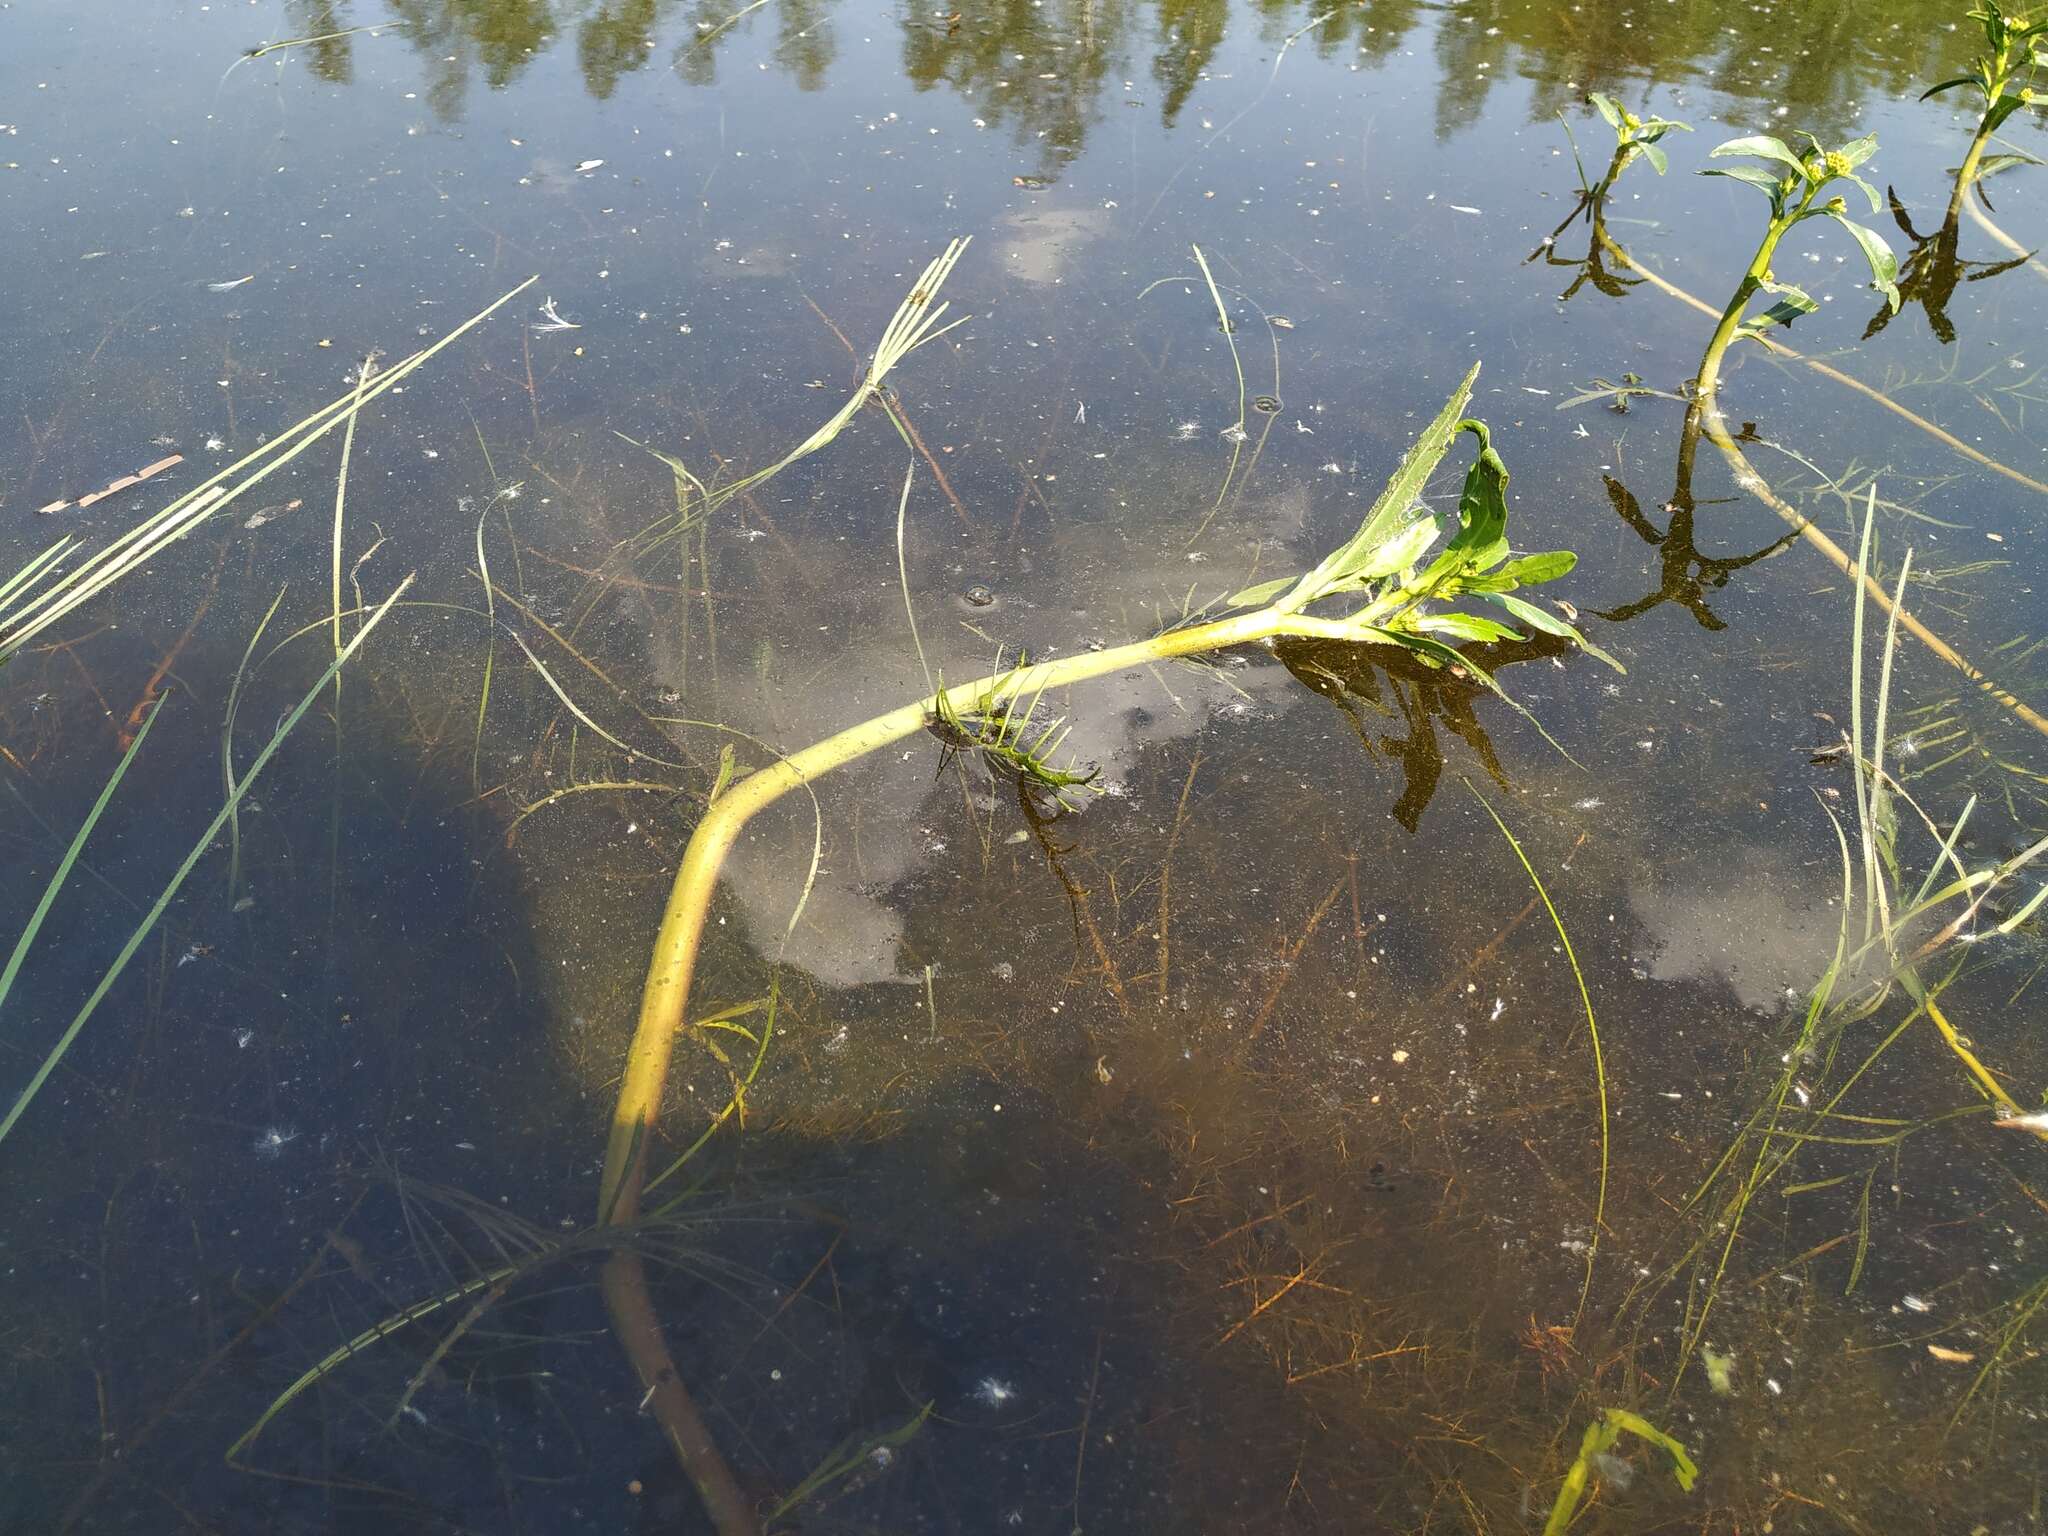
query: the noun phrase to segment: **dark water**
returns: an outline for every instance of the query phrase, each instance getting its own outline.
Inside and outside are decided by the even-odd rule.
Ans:
[[[1475,684],[1322,647],[1129,673],[1059,702],[1107,794],[1046,824],[920,739],[821,783],[823,857],[796,930],[813,833],[807,804],[763,816],[726,870],[692,1013],[762,997],[780,952],[778,1031],[746,1111],[688,1165],[694,1190],[663,1229],[657,1300],[717,1442],[765,1510],[836,1453],[857,1467],[776,1527],[817,1531],[1535,1531],[1597,1413],[1624,1406],[1682,1440],[1702,1471],[1689,1495],[1641,1441],[1596,1468],[1584,1531],[2024,1531],[2039,1524],[2046,1165],[1901,992],[1790,1058],[1843,914],[1834,813],[1849,825],[1850,582],[1787,531],[1663,398],[1557,407],[1599,378],[1675,390],[1695,372],[1712,320],[1584,250],[1568,119],[1591,174],[1611,148],[1587,89],[1694,124],[1616,186],[1607,232],[1717,309],[1755,246],[1760,198],[1693,173],[1736,132],[1878,133],[1875,179],[1932,236],[1974,121],[1919,90],[1964,68],[1979,37],[1955,6],[1037,4],[966,7],[493,3],[58,5],[0,8],[0,570],[67,533],[97,546],[217,468],[538,273],[539,282],[364,413],[341,534],[348,604],[415,585],[287,742],[0,1148],[0,1529],[158,1532],[709,1530],[607,1328],[587,1250],[605,1130],[662,897],[718,768],[716,721],[788,749],[921,695],[894,544],[905,460],[917,463],[902,549],[927,659],[957,681],[1011,652],[1120,643],[1341,540],[1465,368],[1512,472],[1516,547],[1580,552],[1562,594],[1627,675],[1547,643],[1486,656],[1538,729]],[[17,933],[119,754],[137,700],[168,700],[0,1010],[0,1063],[11,1104],[222,802],[222,728],[247,648],[231,739],[244,768],[325,665],[338,445],[331,436],[0,670],[4,931]],[[2020,697],[2040,705],[2041,492],[1961,455],[1839,384],[1752,348],[1732,361],[1722,400],[1773,488],[1848,547],[1874,476],[1880,577],[1913,549],[1912,610]],[[1778,259],[1822,304],[1791,339],[2038,483],[2048,289],[1966,215],[1959,256],[1887,324],[1846,235],[1803,225]],[[1943,835],[1975,794],[1957,856],[1981,870],[2040,835],[2042,738],[1909,642],[1893,677],[1892,760]],[[634,559],[615,551],[675,508],[662,451],[722,481],[777,461],[839,407],[892,311],[950,236],[974,237],[943,295],[970,320],[891,376],[921,449],[865,409],[830,446]],[[2041,1104],[2040,937],[2031,869],[1927,969],[1947,1018],[2022,1108]],[[1558,906],[1599,1020],[1610,1129],[1605,1219],[1582,1302],[1602,1171],[1598,1079],[1572,968],[1471,784],[1507,818]],[[665,1131],[679,1152],[728,1098],[745,1042],[714,1032],[682,1043]],[[1713,1173],[1784,1079],[1777,1168],[1736,1220]],[[1997,222],[2026,248],[2048,239],[2048,172],[2020,166],[1991,182]],[[35,513],[180,451],[183,465],[83,510]],[[1237,445],[1238,374],[1190,245],[1214,270],[1255,410]],[[1915,890],[1937,844],[1903,806],[1899,881]],[[315,1367],[324,1368],[231,1463],[227,1450]],[[2036,112],[2004,138],[2048,154]]]

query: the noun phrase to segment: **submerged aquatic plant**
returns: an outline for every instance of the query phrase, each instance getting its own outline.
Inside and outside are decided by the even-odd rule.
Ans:
[[[1854,774],[1855,827],[1846,829],[1830,810],[1840,856],[1839,923],[1833,955],[1807,995],[1794,1036],[1781,1052],[1758,1102],[1683,1208],[1698,1214],[1698,1227],[1677,1259],[1634,1294],[1645,1310],[1665,1286],[1689,1271],[1673,1394],[1694,1357],[1704,1358],[1706,1324],[1716,1308],[1752,1207],[1767,1189],[1787,1198],[1859,1182],[1854,1255],[1844,1289],[1854,1291],[1861,1277],[1871,1238],[1873,1182],[1909,1139],[1939,1124],[1988,1114],[1996,1124],[2024,1120],[2021,1103],[1949,1018],[1941,996],[1960,971],[1959,961],[1937,976],[1931,962],[1972,946],[1989,900],[2048,852],[2048,836],[1989,866],[1968,869],[1957,850],[1977,802],[1972,796],[1946,830],[1914,798],[1886,759],[1899,750],[1888,735],[1901,600],[1912,565],[1910,553],[1900,565],[1881,646],[1874,698],[1866,705],[1866,603],[1877,500],[1874,486],[1866,500],[1852,627],[1849,728],[1840,747]],[[1981,1101],[1914,1119],[1851,1113],[1845,1101],[1913,1024],[1925,1018]],[[1786,1180],[1801,1157],[1815,1146],[1866,1148],[1871,1161],[1860,1170],[1794,1183]],[[1874,1019],[1901,993],[1909,1006],[1849,1071],[1839,1074],[1852,1027]],[[1936,845],[1927,869],[1915,884],[1901,853],[1900,828],[1918,821]],[[2008,934],[2048,899],[2045,889],[1997,926],[1992,936]]]
[[[668,1174],[649,1177],[648,1160],[711,902],[725,857],[750,819],[792,789],[808,789],[824,774],[945,720],[982,743],[994,706],[1152,663],[1293,637],[1395,648],[1429,665],[1463,670],[1499,693],[1492,680],[1452,643],[1524,638],[1518,623],[1598,653],[1572,625],[1517,596],[1516,590],[1560,578],[1576,563],[1568,550],[1513,558],[1506,531],[1508,474],[1483,424],[1462,417],[1478,372],[1476,364],[1410,449],[1352,537],[1309,571],[1249,586],[1226,599],[1226,616],[1184,625],[1121,646],[1012,667],[999,674],[936,691],[786,756],[724,787],[694,831],[674,881],[655,945],[614,1113],[598,1204],[602,1224],[639,1220],[643,1194]],[[722,1536],[747,1536],[759,1527],[669,1354],[641,1258],[628,1246],[608,1258],[602,1285],[617,1333],[648,1394],[647,1402]],[[1453,527],[1420,504],[1422,490],[1459,435],[1472,433],[1480,449],[1466,476]],[[1043,736],[1018,748],[1042,760],[1050,748]],[[767,1045],[763,1029],[754,1066]]]
[[[1640,1416],[1626,1410],[1610,1408],[1588,1428],[1544,1526],[1542,1536],[1564,1536],[1583,1498],[1591,1470],[1612,1460],[1611,1450],[1624,1434],[1633,1435],[1666,1452],[1671,1461],[1672,1475],[1682,1489],[1690,1493],[1699,1471],[1681,1444]]]
[[[1723,354],[1736,339],[1760,337],[1818,309],[1818,303],[1797,286],[1778,282],[1771,264],[1781,240],[1796,226],[1812,218],[1827,217],[1841,224],[1856,241],[1869,266],[1873,286],[1886,295],[1895,311],[1899,304],[1897,259],[1880,233],[1848,217],[1848,205],[1841,195],[1822,196],[1837,181],[1848,181],[1866,196],[1872,214],[1883,207],[1875,187],[1856,173],[1878,149],[1876,135],[1868,135],[1830,151],[1808,133],[1808,151],[1799,155],[1774,135],[1757,134],[1726,141],[1710,151],[1712,157],[1747,157],[1767,164],[1707,168],[1701,174],[1735,179],[1764,193],[1770,204],[1770,217],[1755,254],[1718,322],[1696,381],[1696,391],[1703,400],[1716,393]],[[1753,315],[1747,313],[1750,301],[1759,291],[1775,296],[1771,305]]]
[[[410,354],[370,380],[359,373],[350,390],[269,439],[66,569],[67,563],[84,544],[76,535],[62,538],[0,580],[0,666],[44,630],[116,584],[144,569],[152,560],[336,429],[351,430],[361,410],[538,280],[530,277],[428,346]],[[335,650],[340,650],[338,619],[335,626]]]
[[[1037,712],[1046,685],[1042,680],[1028,701],[1022,697],[1018,684],[1031,668],[1027,656],[1020,654],[1017,664],[964,706],[939,682],[925,721],[926,730],[942,743],[941,768],[961,752],[975,752],[995,775],[1042,794],[1062,809],[1073,809],[1066,792],[1090,785],[1098,776],[1097,768],[1058,767],[1054,761],[1070,730],[1064,715],[1045,720]]]

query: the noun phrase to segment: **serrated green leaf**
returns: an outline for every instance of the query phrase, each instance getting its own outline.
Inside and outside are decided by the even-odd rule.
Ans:
[[[1406,516],[1450,446],[1481,366],[1475,362],[1444,407],[1414,442],[1366,516],[1356,534],[1299,581],[1277,605],[1285,612],[1297,611],[1361,569],[1375,550],[1403,529]]]
[[[1295,582],[1298,578],[1292,575],[1253,585],[1230,595],[1226,600],[1226,606],[1255,608],[1265,606]]]
[[[1897,288],[1898,268],[1897,258],[1883,237],[1875,231],[1840,214],[1831,214],[1857,241],[1870,267],[1874,286],[1887,296],[1892,310],[1896,313],[1900,306],[1900,296]]]
[[[1732,139],[1717,146],[1709,152],[1711,158],[1734,156],[1750,156],[1775,161],[1786,166],[1803,179],[1806,174],[1805,163],[1781,140],[1769,134],[1758,134]]]

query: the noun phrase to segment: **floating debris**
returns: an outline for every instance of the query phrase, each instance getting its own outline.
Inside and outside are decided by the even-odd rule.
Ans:
[[[99,490],[77,498],[75,506],[82,510],[101,500],[130,488],[184,461],[182,454],[171,454],[154,462],[131,474],[117,478]],[[37,508],[39,514],[51,514],[73,506],[73,501],[60,499]]]
[[[572,330],[581,328],[579,323],[568,321],[557,312],[554,301],[550,295],[537,312],[543,317],[543,322],[532,325],[531,329],[537,333],[548,333],[565,330]]]
[[[1278,315],[1269,317],[1269,323],[1272,327],[1283,330],[1291,330],[1296,328],[1296,323],[1290,318]]]
[[[1731,1352],[1718,1351],[1709,1346],[1702,1346],[1701,1356],[1711,1390],[1718,1395],[1727,1396],[1734,1392],[1734,1369],[1737,1357]]]
[[[254,280],[254,275],[250,274],[236,279],[217,282],[211,282],[206,285],[209,291],[217,293],[229,292]]]
[[[270,505],[260,509],[250,515],[242,525],[248,530],[255,530],[302,506],[304,500],[296,498],[286,503]]]
[[[582,160],[575,168],[575,172],[581,174],[587,174],[603,166],[606,162],[601,158]]]

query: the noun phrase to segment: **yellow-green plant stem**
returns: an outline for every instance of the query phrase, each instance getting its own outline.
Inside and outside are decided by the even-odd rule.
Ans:
[[[1729,308],[1722,313],[1699,373],[1700,393],[1689,409],[1685,430],[1687,436],[1703,433],[1716,445],[1741,482],[1844,574],[1862,581],[1868,596],[1940,659],[2029,726],[2048,736],[2048,718],[2010,693],[1908,611],[1896,608],[1889,595],[1867,573],[1859,576],[1855,560],[1811,520],[1774,493],[1731,436],[1707,387],[1718,382],[1721,360],[1744,305],[1755,290],[1752,280],[1766,269],[1783,221],[1776,220]],[[1767,347],[1863,393],[1978,462],[2048,496],[2048,485],[1997,462],[1855,379],[1772,340],[1759,339]],[[1709,305],[1640,263],[1606,232],[1596,210],[1594,228],[1597,240],[1618,262],[1641,274],[1661,290],[1705,313],[1714,313]]]
[[[1824,362],[1801,353],[1775,338],[1759,338],[1761,344],[1774,354],[1799,363],[1817,373],[1859,393],[1961,455],[2043,496],[2048,496],[2048,483],[2007,465],[1971,445],[1868,384]],[[1596,239],[1610,257],[1666,294],[1708,316],[1719,314],[1711,305],[1644,264],[1610,235],[1596,208],[1593,226]],[[2025,254],[2022,248],[2005,236],[2006,243],[2017,253]],[[1971,202],[1970,209],[1982,222],[1988,223]],[[2048,278],[2048,267],[2043,267],[2042,275]]]
[[[1993,133],[1993,125],[1988,112],[1974,134],[1967,153],[1954,181],[1950,202],[1945,214],[1945,222],[1954,222],[1961,211],[1970,189],[1977,179],[1978,169],[1985,149]]]
[[[656,939],[611,1126],[599,1201],[600,1222],[617,1226],[637,1220],[647,1177],[647,1158],[666,1087],[673,1046],[685,1023],[690,986],[712,896],[724,861],[746,823],[785,794],[923,729],[939,699],[920,699],[822,740],[732,784],[711,804],[690,839],[673,884]],[[712,1438],[667,1349],[640,1254],[622,1246],[606,1262],[601,1286],[618,1335],[648,1395],[646,1407],[659,1423],[721,1536],[754,1536],[759,1523]],[[1325,634],[1332,622],[1290,613],[1277,605],[1098,652],[1082,653],[996,674],[947,689],[943,699],[955,710],[973,710],[999,686],[1019,698],[1162,661],[1240,646],[1286,635]]]
[[[1687,430],[1701,429],[1721,452],[1742,485],[1760,499],[1844,574],[1861,584],[1867,596],[1932,653],[1960,673],[1980,691],[2034,730],[2048,736],[2048,718],[2011,693],[1899,604],[1866,572],[1859,572],[1857,562],[1839,544],[1804,515],[1773,492],[1728,432],[1718,412],[1707,401],[1695,402]]]
[[[649,1136],[657,1118],[674,1039],[681,1026],[696,955],[717,876],[731,847],[746,823],[780,797],[870,753],[923,730],[936,701],[921,698],[809,746],[732,784],[705,813],[685,852],[664,911],[614,1115],[600,1196],[600,1208],[613,1223],[636,1218]],[[1175,658],[1217,651],[1282,636],[1326,637],[1330,622],[1269,607],[1097,652],[1086,652],[995,674],[946,689],[947,704],[970,712],[999,685],[1010,695],[1020,697]]]
[[[1772,260],[1781,238],[1809,211],[1820,186],[1810,183],[1797,205],[1772,218],[1756,252],[1718,322],[1705,353],[1695,385],[1695,392],[1702,400],[1711,400],[1717,389],[1723,356],[1740,331],[1748,302],[1771,280]]]

